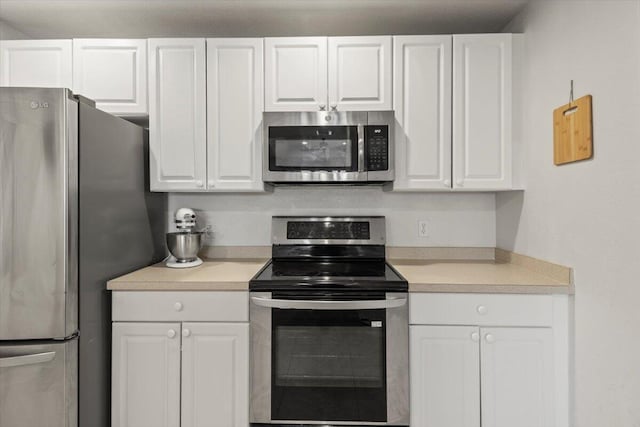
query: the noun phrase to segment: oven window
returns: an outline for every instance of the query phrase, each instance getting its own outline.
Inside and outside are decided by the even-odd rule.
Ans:
[[[288,310],[272,309],[272,420],[360,421],[386,422],[386,371],[385,364],[386,346],[385,310],[354,310],[350,311],[316,310]]]
[[[276,171],[321,170],[329,171],[333,170],[350,171],[357,171],[357,126],[284,126],[269,128],[269,170]]]

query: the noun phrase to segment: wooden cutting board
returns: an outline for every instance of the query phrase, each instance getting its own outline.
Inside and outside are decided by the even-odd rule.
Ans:
[[[592,125],[592,95],[586,95],[568,104],[562,106],[554,110],[553,116],[554,122],[554,161],[555,165],[563,164],[591,158],[593,154]]]

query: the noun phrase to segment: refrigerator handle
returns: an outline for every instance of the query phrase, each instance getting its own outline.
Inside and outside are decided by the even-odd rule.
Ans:
[[[13,367],[36,364],[48,362],[55,358],[56,352],[52,351],[51,352],[47,352],[32,354],[25,355],[0,358],[0,368],[4,368]]]

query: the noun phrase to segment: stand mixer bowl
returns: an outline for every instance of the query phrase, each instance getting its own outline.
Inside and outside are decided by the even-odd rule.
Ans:
[[[176,259],[177,263],[186,263],[194,261],[198,259],[197,257],[198,253],[202,246],[203,232],[171,232],[166,234],[166,240],[167,246],[170,252]]]

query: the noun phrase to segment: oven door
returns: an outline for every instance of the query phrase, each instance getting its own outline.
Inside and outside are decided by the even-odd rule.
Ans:
[[[408,325],[406,295],[380,292],[319,294],[288,292],[260,293],[252,292],[250,309],[252,342],[251,424],[394,425],[409,425],[408,395]]]

